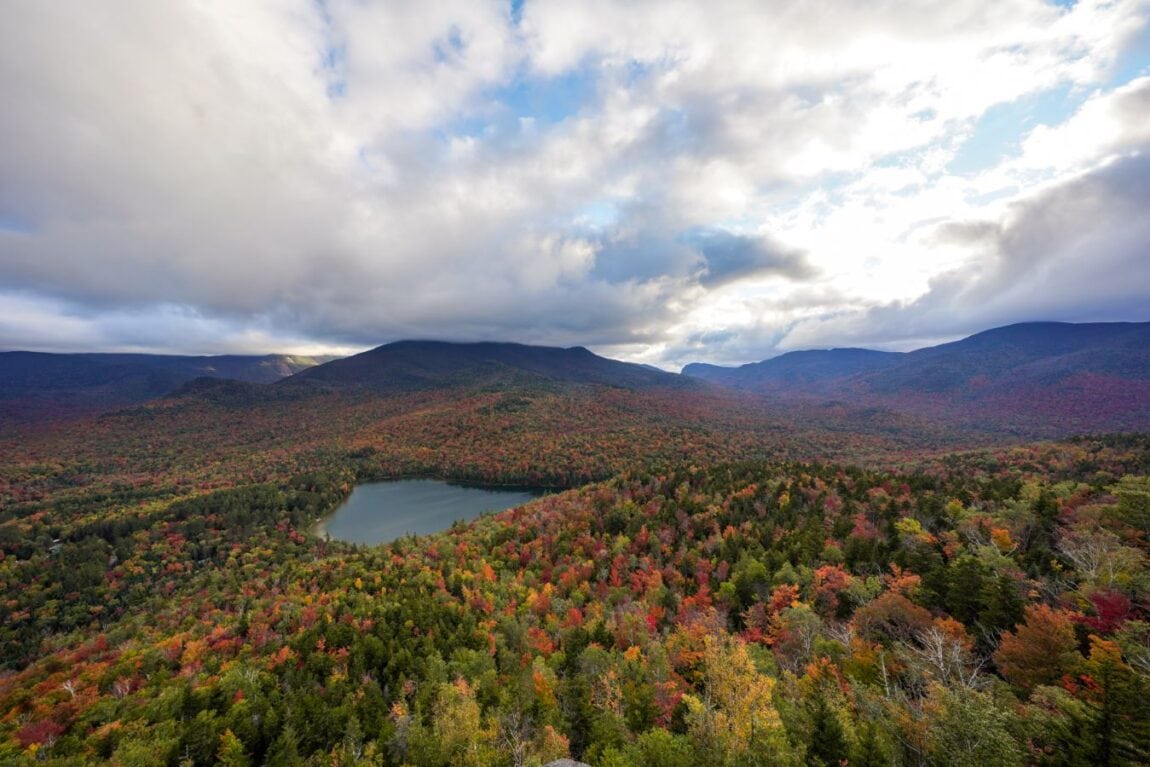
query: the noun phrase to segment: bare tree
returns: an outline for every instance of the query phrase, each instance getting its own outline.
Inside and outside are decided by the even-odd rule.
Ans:
[[[1100,528],[1091,530],[1073,529],[1066,531],[1061,537],[1058,548],[1084,577],[1087,584],[1112,587],[1121,575],[1137,571],[1146,557],[1135,548],[1124,546],[1116,535]]]
[[[951,686],[957,686],[969,689],[983,688],[985,681],[980,673],[986,662],[985,658],[977,657],[958,639],[937,627],[930,628],[917,632],[914,643],[904,643],[904,647],[908,654],[922,663],[938,681]]]
[[[529,751],[530,744],[534,734],[534,725],[530,718],[525,716],[520,710],[516,709],[503,716],[500,720],[499,734],[501,746],[510,757],[513,767],[525,767]]]

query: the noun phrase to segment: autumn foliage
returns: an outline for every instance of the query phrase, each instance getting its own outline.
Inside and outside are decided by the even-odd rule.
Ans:
[[[1139,494],[1150,469],[1150,439],[1128,436],[924,455],[866,433],[839,443],[783,444],[781,424],[696,393],[653,406],[660,393],[471,393],[462,401],[426,392],[385,400],[347,398],[319,413],[298,401],[227,418],[229,403],[176,402],[9,440],[2,468],[0,762],[7,764],[539,765],[566,755],[599,766],[693,765],[1140,764],[1149,759],[1145,698],[1150,667],[1147,548]],[[524,506],[456,525],[440,534],[365,547],[318,539],[309,530],[362,480],[411,475],[552,485],[556,491]]]

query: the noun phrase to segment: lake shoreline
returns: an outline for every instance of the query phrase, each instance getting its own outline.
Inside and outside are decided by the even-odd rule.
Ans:
[[[311,526],[310,534],[319,539],[340,541],[360,545],[382,545],[410,535],[420,536],[437,533],[451,528],[456,522],[473,520],[485,513],[496,513],[528,503],[552,491],[548,488],[465,484],[457,481],[419,477],[402,479],[391,479],[357,485],[349,496],[329,514],[318,520]]]

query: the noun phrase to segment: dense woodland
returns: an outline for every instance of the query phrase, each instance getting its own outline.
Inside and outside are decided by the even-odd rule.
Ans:
[[[1120,436],[926,455],[883,414],[855,413],[854,431],[831,433],[834,413],[759,417],[715,395],[543,390],[370,398],[244,402],[241,389],[6,436],[0,476],[0,648],[0,763],[77,765],[538,765],[568,755],[598,767],[695,765],[1132,765],[1150,762],[1150,570],[1150,436]],[[308,531],[361,481],[404,474],[551,486],[557,493],[437,535],[366,548],[317,539]],[[927,432],[921,441],[958,448],[961,438]]]

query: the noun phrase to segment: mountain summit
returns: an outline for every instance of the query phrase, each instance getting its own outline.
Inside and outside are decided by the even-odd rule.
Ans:
[[[280,386],[318,385],[334,388],[359,387],[383,391],[424,389],[465,385],[478,386],[512,383],[559,383],[592,384],[639,390],[653,388],[698,386],[691,379],[645,366],[601,357],[582,347],[560,348],[495,342],[459,343],[436,341],[400,341],[308,369],[280,382]]]

